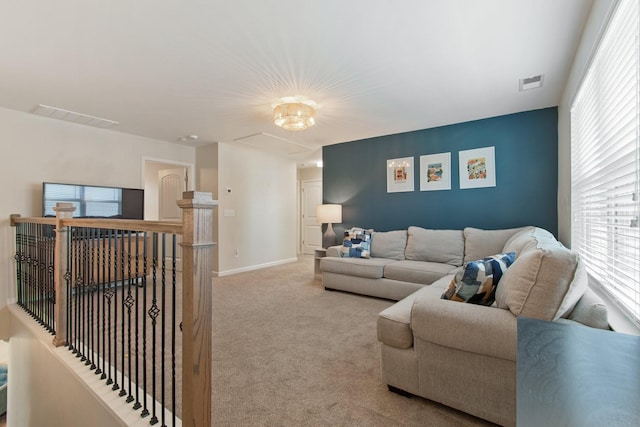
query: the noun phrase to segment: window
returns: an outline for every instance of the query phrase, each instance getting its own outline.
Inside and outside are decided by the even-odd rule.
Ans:
[[[122,214],[122,189],[118,188],[89,186],[65,184],[44,183],[43,195],[44,215],[55,216],[54,208],[57,202],[63,202],[72,203],[76,209],[74,213],[74,217],[110,217],[117,216]]]
[[[640,120],[639,95],[639,0],[623,0],[618,4],[589,67],[571,109],[572,218],[572,248],[578,252],[586,266],[591,279],[605,291],[636,324],[640,326],[640,240],[639,213],[640,199],[639,124]]]

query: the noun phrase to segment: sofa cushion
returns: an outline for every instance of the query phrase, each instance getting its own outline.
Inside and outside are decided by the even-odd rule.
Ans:
[[[517,352],[517,318],[507,310],[503,310],[471,304],[461,304],[441,299],[435,295],[425,296],[415,299],[411,312],[411,326],[414,333],[414,339],[427,341],[441,346],[473,353],[515,361]]]
[[[405,250],[407,239],[407,230],[393,230],[395,231],[379,232],[373,231],[371,241],[371,257],[386,258],[394,260],[405,260]]]
[[[464,262],[482,259],[496,254],[508,252],[503,250],[504,246],[508,239],[518,232],[527,227],[518,228],[495,230],[486,230],[468,227],[463,230],[465,241],[464,258]]]
[[[384,266],[395,261],[393,260],[381,258],[370,258],[368,259],[360,258],[323,257],[320,261],[320,267],[321,271],[342,274],[352,276],[356,276],[376,279],[383,277],[384,270]]]
[[[503,248],[503,252],[516,252],[516,260],[520,254],[528,250],[536,248],[539,243],[545,246],[559,246],[558,243],[552,233],[544,229],[536,227],[525,227],[524,229],[516,233],[508,239]]]
[[[405,252],[405,259],[415,261],[425,261],[450,264],[456,266],[461,266],[464,252],[464,237],[461,230],[438,230],[426,229],[414,226],[410,226],[407,231],[407,242]]]
[[[438,292],[430,287],[423,287],[384,310],[378,315],[377,322],[377,336],[379,341],[385,344],[395,347],[405,349],[409,348],[413,346],[413,333],[410,325],[411,311],[414,301],[418,296],[431,293],[437,295]]]
[[[552,244],[523,252],[504,274],[497,292],[496,301],[499,308],[507,308],[517,316],[525,316],[544,320],[553,321],[570,313],[587,288],[586,270],[580,261],[578,255],[561,246],[554,248]]]
[[[420,261],[413,261],[406,260],[402,261],[398,261],[388,264],[384,268],[384,277],[389,279],[420,284],[429,285],[435,281],[450,273],[455,267],[449,264]]]
[[[601,298],[593,291],[589,287],[587,289],[567,318],[579,322],[588,326],[607,330],[610,329],[608,321],[607,307]]]
[[[455,275],[458,269],[454,269],[451,274],[446,275],[432,283],[429,287],[430,288],[434,289],[436,288],[440,290],[439,292],[440,292],[438,297],[439,299],[441,295],[444,290],[447,289],[449,284]]]
[[[367,258],[370,256],[370,251],[371,231],[366,230],[359,228],[351,228],[353,229],[345,230],[342,249],[339,256],[344,257]]]
[[[511,252],[506,254],[500,254],[485,258],[481,260],[467,262],[464,267],[463,271],[457,273],[451,281],[447,290],[442,294],[442,298],[460,302],[465,302],[483,305],[490,305],[494,302],[496,289],[503,274],[514,261],[515,257],[515,253]]]

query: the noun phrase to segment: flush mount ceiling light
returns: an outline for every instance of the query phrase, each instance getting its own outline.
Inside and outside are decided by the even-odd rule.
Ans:
[[[294,131],[307,129],[315,124],[315,108],[307,103],[299,102],[287,102],[274,106],[274,123],[284,129]]]

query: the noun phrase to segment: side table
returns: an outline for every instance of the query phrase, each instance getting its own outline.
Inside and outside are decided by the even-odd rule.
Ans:
[[[314,252],[314,277],[317,279],[322,279],[322,273],[320,270],[320,260],[324,257],[326,256],[326,252],[327,250],[323,248],[319,248],[321,249],[315,249]]]

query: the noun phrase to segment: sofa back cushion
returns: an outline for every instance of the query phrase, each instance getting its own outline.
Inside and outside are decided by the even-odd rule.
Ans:
[[[464,238],[461,230],[438,230],[426,229],[414,226],[410,226],[408,229],[407,243],[405,251],[405,259],[415,261],[424,261],[449,264],[455,266],[461,266],[463,262],[464,244]]]
[[[405,249],[407,241],[407,230],[393,230],[395,231],[379,232],[373,231],[371,239],[370,252],[372,257],[384,258],[396,260],[405,260]]]
[[[527,227],[496,230],[486,230],[468,227],[463,230],[464,236],[464,262],[482,259],[496,254],[503,253],[503,249],[507,240],[515,234],[525,229]]]
[[[503,252],[516,252],[516,258],[527,250],[534,249],[540,245],[551,246],[555,247],[559,245],[552,233],[544,229],[536,227],[526,227],[508,239],[503,248]]]

